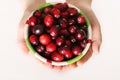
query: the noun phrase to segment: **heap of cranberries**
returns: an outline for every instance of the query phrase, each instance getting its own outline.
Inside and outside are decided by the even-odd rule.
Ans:
[[[58,3],[52,6],[48,6],[43,9],[39,10],[36,10],[31,17],[27,21],[28,26],[29,24],[29,40],[34,49],[42,56],[50,60],[58,62],[69,60],[81,54],[81,53],[85,47],[87,42],[87,37],[88,39],[87,32],[88,32],[86,27],[87,27],[85,18],[74,8],[73,7],[69,7],[67,3]]]

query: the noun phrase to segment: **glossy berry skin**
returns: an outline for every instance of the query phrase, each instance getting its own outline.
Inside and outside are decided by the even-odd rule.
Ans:
[[[37,23],[37,18],[35,16],[31,16],[28,21],[28,24],[31,26],[35,26]]]
[[[78,23],[82,25],[86,23],[84,22],[86,22],[84,17],[82,16],[78,16],[77,21]]]
[[[34,33],[36,35],[41,35],[44,31],[44,26],[42,25],[37,25],[33,27],[32,28],[32,33]]]
[[[78,30],[76,34],[75,33],[75,38],[78,40],[83,40],[86,36],[85,32],[82,30]]]
[[[52,8],[48,7],[44,9],[44,13],[49,14],[50,13]]]
[[[50,29],[49,31],[50,35],[56,37],[58,34],[60,29],[59,25],[53,25]]]
[[[41,16],[41,14],[40,10],[36,10],[34,13],[34,16],[39,17]]]
[[[60,32],[61,36],[62,35],[68,36],[70,34],[68,30],[66,29],[61,29]]]
[[[58,52],[55,52],[51,54],[52,61],[53,60],[57,62],[61,62],[64,58],[64,56]]]
[[[60,10],[61,11],[65,11],[68,7],[67,3],[58,3],[54,5],[54,8],[56,8]]]
[[[84,40],[79,43],[82,49],[84,49],[86,45],[86,40]]]
[[[76,33],[77,29],[77,27],[73,25],[74,26],[70,26],[69,28],[69,32],[72,34]]]
[[[70,16],[74,16],[77,15],[77,10],[74,8],[68,8],[67,11],[68,11]]]
[[[69,17],[69,13],[66,11],[65,11],[61,13],[61,17],[63,18],[67,18],[66,19]]]
[[[69,25],[74,25],[75,24],[75,20],[73,19],[69,19],[68,22]]]
[[[69,40],[65,40],[65,44],[70,47],[71,47],[71,41]]]
[[[56,8],[54,8],[51,10],[51,14],[56,18],[60,18],[60,14],[61,14],[60,10]]]
[[[31,44],[34,45],[38,45],[39,42],[37,36],[35,35],[31,35],[29,38]]]
[[[50,52],[54,52],[56,49],[56,44],[52,42],[50,43],[46,46],[46,51]]]
[[[69,51],[64,54],[65,58],[70,59],[74,56],[73,55],[71,51]]]
[[[57,46],[61,46],[64,42],[64,36],[61,36],[56,39],[56,44]]]
[[[50,43],[51,41],[51,37],[47,34],[42,34],[39,38],[39,40],[42,45],[46,45]]]
[[[66,19],[65,18],[61,18],[63,19],[60,19],[60,24],[61,28],[65,29],[66,28],[68,27],[68,23]]]
[[[72,49],[72,53],[77,56],[81,54],[82,53],[82,49],[78,46],[74,46]]]
[[[73,35],[71,36],[70,37],[70,41],[73,43],[77,42],[76,41],[76,39]]]
[[[46,15],[44,19],[44,23],[46,26],[47,27],[51,27],[52,26],[54,22],[54,18],[50,15]]]
[[[37,52],[41,53],[42,52],[46,49],[45,48],[43,45],[40,45],[36,47]]]
[[[66,46],[61,46],[58,50],[60,54],[66,55],[65,54],[70,52],[70,50],[67,46],[65,47]]]

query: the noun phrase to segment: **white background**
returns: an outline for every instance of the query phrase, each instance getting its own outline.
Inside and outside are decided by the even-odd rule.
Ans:
[[[64,71],[59,72],[52,70],[49,69],[42,66],[34,59],[30,56],[25,55],[19,50],[16,39],[17,33],[18,24],[23,14],[23,10],[19,1],[15,0],[0,0],[0,80],[120,80],[120,33],[120,0],[93,0],[93,2],[92,7],[94,11],[100,22],[101,26],[102,34],[103,38],[103,42],[101,47],[101,51],[99,55],[93,55],[88,62],[81,67],[79,67],[75,69]]]

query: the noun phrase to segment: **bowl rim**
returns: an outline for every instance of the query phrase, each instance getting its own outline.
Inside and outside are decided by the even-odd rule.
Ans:
[[[28,48],[33,55],[38,59],[45,63],[48,63],[53,65],[60,66],[71,64],[77,62],[79,60],[86,54],[90,47],[92,38],[92,31],[90,22],[88,18],[84,12],[82,10],[71,4],[68,4],[68,6],[72,7],[76,9],[78,9],[76,10],[80,13],[79,14],[85,17],[86,23],[88,28],[88,32],[87,37],[88,35],[88,40],[89,40],[91,41],[87,41],[87,42],[86,46],[82,52],[83,53],[79,53],[81,54],[69,60],[60,62],[56,62],[51,60],[49,60],[39,55],[36,50],[32,47],[31,43],[30,43],[28,34],[30,33],[28,33],[29,25],[27,24],[25,24],[24,29],[24,36],[25,42]],[[36,10],[39,10],[49,6],[51,6],[57,3],[47,3],[43,5],[38,7]],[[31,17],[33,14],[35,10],[33,11],[32,12],[29,16],[28,19],[27,19],[28,21],[29,17]]]

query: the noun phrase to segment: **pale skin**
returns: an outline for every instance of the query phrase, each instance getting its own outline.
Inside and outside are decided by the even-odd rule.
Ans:
[[[92,27],[92,43],[91,47],[87,53],[82,59],[75,63],[70,65],[62,66],[55,66],[41,62],[41,61],[35,58],[39,63],[43,65],[52,69],[59,70],[64,70],[73,68],[78,67],[78,66],[83,64],[91,57],[93,53],[98,54],[100,49],[101,41],[102,43],[102,38],[101,34],[100,25],[94,13],[91,8],[91,4],[92,0],[66,0],[68,4],[69,3],[72,4],[76,6],[85,12],[85,13],[89,19],[91,23]],[[30,53],[25,43],[24,36],[24,26],[27,19],[27,18],[32,11],[37,7],[41,5],[46,3],[45,0],[21,0],[22,4],[23,4],[24,12],[23,16],[20,22],[18,32],[18,43],[20,46],[23,52],[23,53],[28,54]]]

